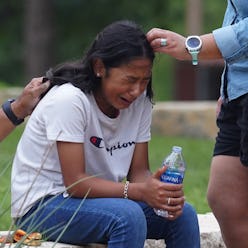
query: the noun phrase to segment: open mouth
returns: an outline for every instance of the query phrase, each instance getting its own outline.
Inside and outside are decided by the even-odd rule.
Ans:
[[[124,107],[129,107],[130,105],[133,101],[131,100],[129,100],[123,97],[120,97],[121,101],[122,101],[122,105],[126,106]]]
[[[127,98],[121,97],[121,100],[125,102],[130,104],[131,102],[126,99]]]
[[[126,104],[130,105],[135,99],[129,99],[122,97],[120,97],[122,101]]]

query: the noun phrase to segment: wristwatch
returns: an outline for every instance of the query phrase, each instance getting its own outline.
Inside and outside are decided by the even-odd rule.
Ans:
[[[185,44],[186,48],[191,55],[192,57],[192,63],[193,65],[197,65],[198,63],[198,53],[200,52],[202,45],[202,41],[200,37],[198,36],[190,36],[186,38]]]
[[[3,103],[2,108],[4,112],[10,121],[16,126],[20,124],[24,121],[24,119],[20,119],[16,116],[12,110],[11,105],[11,103],[15,101],[15,99],[8,99],[7,101]]]

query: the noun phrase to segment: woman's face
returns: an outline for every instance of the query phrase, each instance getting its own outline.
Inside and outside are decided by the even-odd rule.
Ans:
[[[101,86],[95,95],[96,101],[100,109],[107,115],[111,117],[114,111],[118,114],[119,110],[127,108],[145,91],[148,84],[151,79],[152,71],[152,63],[149,59],[143,58],[132,60],[127,64],[121,66],[117,68],[110,68],[107,74],[105,68],[100,75],[101,77]]]

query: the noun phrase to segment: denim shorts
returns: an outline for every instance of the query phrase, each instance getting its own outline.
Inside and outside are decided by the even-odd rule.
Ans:
[[[226,155],[231,156],[240,157],[240,160],[243,165],[248,166],[248,93],[238,98],[229,102],[222,102],[221,110],[217,119],[217,124],[219,131],[217,135],[216,140],[214,151],[214,156],[219,155]]]

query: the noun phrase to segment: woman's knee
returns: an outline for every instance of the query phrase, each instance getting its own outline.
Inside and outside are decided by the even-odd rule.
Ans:
[[[223,194],[219,194],[215,191],[210,189],[208,189],[207,194],[207,198],[208,204],[215,216],[218,220],[219,221],[223,220],[232,222],[234,220],[232,219],[243,218],[241,213],[245,213],[242,210],[241,204],[238,202],[233,200],[231,196],[227,197],[227,196],[223,191]],[[246,212],[246,208],[242,209]]]
[[[207,194],[207,199],[208,205],[209,205],[211,209],[215,208],[216,203],[217,203],[216,199],[217,199],[216,195],[213,190],[210,190],[212,189],[208,187]]]
[[[129,200],[125,200],[119,209],[115,209],[113,213],[113,221],[110,220],[110,225],[108,229],[108,230],[112,230],[110,235],[112,240],[113,239],[118,239],[119,236],[123,237],[123,239],[131,239],[134,244],[140,244],[144,242],[146,238],[147,232],[147,224],[145,216],[142,209],[141,208],[138,204],[133,201]]]
[[[171,223],[176,226],[174,226],[173,230],[176,230],[177,237],[179,244],[184,244],[186,248],[187,247],[200,247],[200,233],[198,219],[197,214],[195,210],[189,203],[185,203],[182,215],[174,221]],[[174,224],[172,223],[175,222]],[[179,246],[182,247],[184,246]]]
[[[192,226],[198,226],[198,219],[196,211],[193,206],[188,203],[185,203],[183,211],[182,217],[185,221],[186,222]]]
[[[126,200],[122,206],[120,210],[120,214],[127,224],[127,225],[132,226],[139,229],[140,227],[142,230],[146,230],[147,225],[146,220],[146,218],[142,209],[138,204],[133,201],[129,200]]]

